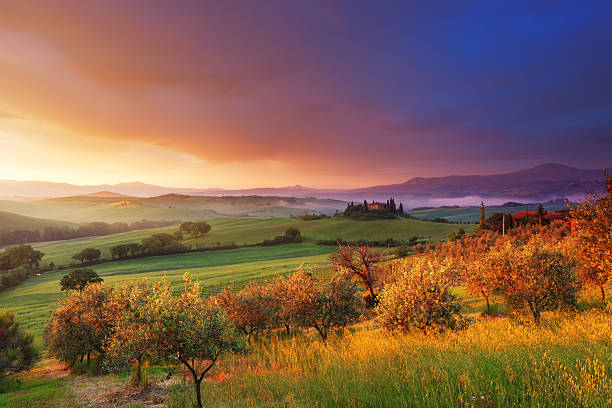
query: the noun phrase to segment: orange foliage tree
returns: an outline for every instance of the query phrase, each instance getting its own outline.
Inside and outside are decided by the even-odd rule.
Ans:
[[[599,287],[601,295],[602,303],[606,303],[605,285],[609,282],[612,271],[612,180],[606,174],[607,182],[607,195],[603,197],[596,195],[592,196],[581,202],[575,207],[570,207],[570,214],[576,223],[577,249],[576,253],[579,263],[579,274],[581,281],[588,285]]]

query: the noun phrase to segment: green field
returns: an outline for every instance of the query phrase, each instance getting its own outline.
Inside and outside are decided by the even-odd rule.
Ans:
[[[295,271],[301,265],[317,265],[327,263],[329,255],[334,251],[334,247],[322,246],[311,244],[291,244],[272,247],[261,247],[152,257],[105,263],[92,267],[104,280],[106,284],[111,285],[131,280],[145,278],[160,279],[166,275],[173,285],[181,285],[183,273],[188,272],[203,285],[210,294],[231,283],[244,284],[244,280],[269,278],[285,273]],[[17,314],[24,327],[33,331],[36,335],[40,335],[54,307],[55,302],[63,296],[60,290],[59,281],[68,270],[50,272],[29,279],[17,287],[0,294],[0,310],[11,310]]]
[[[437,223],[410,219],[363,221],[340,218],[332,218],[310,221],[303,221],[286,217],[288,218],[260,219],[221,219],[211,220],[212,231],[203,238],[195,241],[195,243],[226,242],[235,242],[239,245],[244,243],[251,244],[282,234],[290,227],[298,227],[305,241],[330,240],[341,238],[351,241],[363,239],[368,240],[385,240],[390,237],[399,240],[407,240],[415,236],[424,239],[438,240],[445,239],[451,231],[455,231],[460,227],[465,229],[469,232],[473,230],[475,226]]]
[[[299,228],[304,238],[305,243],[267,247],[255,247],[151,257],[119,261],[106,262],[92,267],[110,285],[130,280],[147,277],[156,279],[167,275],[174,285],[179,283],[183,274],[188,271],[207,288],[208,293],[213,293],[229,283],[235,282],[239,285],[251,279],[264,279],[296,270],[300,264],[315,265],[327,265],[329,255],[335,251],[335,246],[315,245],[316,240],[332,240],[339,237],[348,240],[384,240],[388,238],[407,240],[414,236],[435,240],[444,239],[450,231],[455,231],[459,225],[428,222],[411,219],[360,221],[338,218],[331,218],[312,221],[301,221],[289,217],[279,218],[220,218],[209,220],[213,230],[203,238],[185,241],[190,245],[197,246],[217,242],[234,242],[239,245],[257,243],[284,233],[290,226]],[[59,287],[59,280],[68,270],[50,272],[29,279],[17,287],[0,294],[0,308],[15,311],[25,326],[39,335],[52,310],[54,303],[62,296]],[[103,258],[110,258],[110,248],[121,243],[136,242],[156,232],[175,232],[178,226],[172,226],[97,237],[34,244],[35,248],[44,252],[43,265],[53,262],[57,265],[67,265],[73,262],[72,255],[87,247],[101,249]],[[463,226],[470,230],[474,226]]]
[[[310,242],[340,238],[347,240],[384,240],[391,238],[399,240],[407,240],[414,236],[424,239],[438,240],[445,239],[450,231],[455,231],[461,227],[470,232],[475,226],[437,223],[410,219],[366,221],[358,221],[340,218],[333,218],[311,221],[301,221],[290,217],[272,218],[260,218],[244,217],[242,218],[220,218],[208,220],[212,227],[212,231],[203,238],[187,241],[191,246],[204,245],[216,242],[234,242],[239,245],[258,243],[284,233],[289,227],[295,227],[300,230],[305,241]],[[53,262],[57,265],[67,265],[73,262],[71,256],[88,247],[101,249],[103,258],[110,259],[110,248],[115,245],[131,242],[138,242],[143,238],[158,232],[166,232],[171,233],[177,230],[177,226],[135,231],[112,235],[34,244],[35,248],[44,252],[43,265]]]
[[[102,258],[110,259],[110,248],[116,245],[134,242],[139,242],[144,238],[160,232],[172,233],[178,229],[178,225],[174,226],[132,231],[123,233],[101,236],[72,239],[68,240],[44,242],[32,244],[33,247],[41,251],[45,254],[42,261],[42,265],[48,265],[51,261],[56,265],[68,265],[73,262],[72,256],[77,253],[86,248],[96,248],[102,251]]]

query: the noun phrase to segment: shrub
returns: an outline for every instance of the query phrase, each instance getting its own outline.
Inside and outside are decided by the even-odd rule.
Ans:
[[[31,368],[38,359],[39,355],[33,344],[33,336],[23,331],[13,313],[1,311],[0,314],[0,378],[24,370]]]
[[[379,303],[376,309],[381,325],[390,330],[410,331],[416,329],[426,332],[432,330],[442,331],[446,329],[454,329],[460,327],[463,323],[457,298],[451,293],[452,277],[450,260],[440,261],[423,257],[412,261],[404,260],[400,262],[396,271],[398,275],[396,281],[385,286],[380,294]]]

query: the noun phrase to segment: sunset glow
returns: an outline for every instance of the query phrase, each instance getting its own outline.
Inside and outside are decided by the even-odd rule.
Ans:
[[[426,10],[401,2],[370,10],[371,2],[264,2],[185,2],[179,9],[174,2],[130,1],[86,2],[56,1],[53,7],[44,7],[45,1],[4,1],[0,18],[0,179],[61,181],[79,184],[113,183],[137,180],[180,187],[237,187],[303,185],[318,187],[352,187],[401,182],[411,177],[513,170],[550,161],[588,168],[610,166],[612,105],[610,7],[597,7],[597,2],[532,6],[513,2],[502,7],[484,3],[452,2]]]

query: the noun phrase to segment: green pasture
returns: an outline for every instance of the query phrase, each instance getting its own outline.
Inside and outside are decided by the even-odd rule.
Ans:
[[[229,284],[243,285],[247,280],[272,278],[280,274],[295,271],[301,264],[308,265],[327,264],[329,256],[336,248],[311,244],[291,244],[272,247],[260,247],[151,257],[103,263],[92,267],[104,280],[106,284],[111,285],[143,278],[160,279],[166,276],[173,285],[180,286],[183,274],[188,272],[201,283],[206,294],[213,294]],[[35,276],[18,286],[0,294],[0,310],[11,310],[17,314],[23,326],[40,336],[44,327],[50,316],[55,304],[63,295],[58,282],[69,270],[49,272],[39,276]]]

